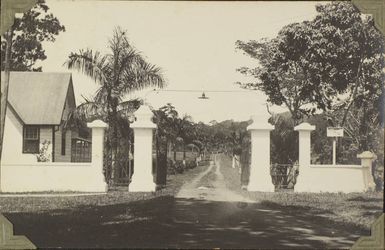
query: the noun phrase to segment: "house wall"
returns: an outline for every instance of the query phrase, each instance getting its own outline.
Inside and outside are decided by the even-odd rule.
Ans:
[[[55,162],[71,162],[71,142],[74,132],[69,130],[67,130],[65,134],[66,138],[65,155],[62,155],[62,129],[59,129],[59,130],[55,132]]]
[[[1,163],[28,163],[35,162],[38,160],[34,154],[22,154],[23,142],[23,126],[20,120],[18,119],[13,110],[11,110],[8,106],[6,114],[4,132],[3,146],[2,154]]]
[[[60,127],[55,133],[54,161],[57,162],[71,162],[71,154],[72,138],[74,138],[78,135],[76,131],[67,130],[65,134],[66,138],[65,153],[65,155],[62,155],[62,137],[63,129]],[[70,85],[67,93],[62,116],[62,120],[65,121],[69,118],[68,117],[69,113],[76,107],[74,98],[72,85]]]
[[[23,125],[13,110],[7,107],[7,109],[4,132],[4,140],[3,144],[4,146],[2,153],[2,163],[32,163],[37,162],[36,154],[23,153]],[[52,148],[53,150],[52,141],[52,126],[40,126],[40,148],[45,140],[51,142],[50,146],[48,147],[48,151],[50,155],[50,161],[52,161]]]
[[[104,137],[104,130],[106,126],[101,120],[90,124],[92,127],[92,163],[76,163],[40,162],[36,162],[36,156],[31,158],[35,161],[27,160],[23,163],[19,161],[13,162],[1,162],[0,187],[0,192],[32,192],[55,191],[70,191],[93,192],[105,192],[107,187],[103,173],[103,159]],[[12,147],[5,150],[6,154],[12,152]],[[48,135],[47,131],[43,128],[43,136]],[[19,130],[22,130],[22,126],[19,125]],[[13,127],[9,125],[8,130]],[[21,153],[21,142],[19,146]],[[19,139],[22,138],[20,133]],[[22,154],[17,155],[22,157]],[[9,140],[9,135],[7,139]]]

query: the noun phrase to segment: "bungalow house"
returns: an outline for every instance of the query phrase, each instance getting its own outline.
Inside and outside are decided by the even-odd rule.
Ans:
[[[67,129],[64,125],[68,118],[69,113],[76,107],[71,73],[16,72],[11,72],[8,93],[8,103],[5,122],[3,147],[2,154],[2,163],[31,163],[39,161],[60,162],[87,161],[91,161],[90,148],[91,144],[89,140],[79,137],[79,131],[76,129]],[[45,147],[43,155],[41,152]],[[2,71],[2,80],[4,79]]]

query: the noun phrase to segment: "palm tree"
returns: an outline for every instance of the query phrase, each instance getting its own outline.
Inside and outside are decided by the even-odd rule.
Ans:
[[[120,131],[119,119],[125,109],[125,106],[130,106],[130,102],[122,102],[123,98],[132,91],[139,90],[149,87],[157,87],[161,88],[166,84],[159,68],[147,62],[139,52],[129,43],[124,31],[118,27],[114,30],[112,39],[109,40],[109,48],[111,52],[105,55],[90,49],[84,50],[80,50],[76,53],[70,53],[68,60],[65,63],[68,69],[74,69],[79,71],[93,79],[100,87],[97,91],[93,102],[89,102],[82,107],[89,111],[94,111],[101,116],[101,118],[107,122],[109,126],[108,136],[111,149],[111,181],[114,182],[116,169],[116,158],[118,147],[118,135]]]

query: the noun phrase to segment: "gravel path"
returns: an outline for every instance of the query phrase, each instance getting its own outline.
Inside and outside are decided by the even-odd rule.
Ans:
[[[220,170],[221,166],[219,161],[212,161],[207,169],[194,178],[192,181],[182,186],[180,190],[176,196],[176,198],[192,198],[200,200],[218,201],[231,202],[240,202],[255,203],[255,201],[244,197],[232,191],[227,188],[224,181],[224,177]],[[208,176],[203,182],[201,180]]]

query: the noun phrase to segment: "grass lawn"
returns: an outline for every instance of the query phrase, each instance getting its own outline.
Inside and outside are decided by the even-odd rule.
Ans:
[[[231,159],[224,156],[221,157],[221,169],[222,173],[225,177],[226,184],[228,188],[246,197],[264,204],[272,208],[286,208],[289,212],[295,214],[307,207],[315,215],[326,217],[334,221],[355,225],[368,230],[372,224],[383,212],[383,192],[349,193],[305,193],[283,192],[270,193],[260,192],[249,192],[241,189],[240,176],[237,169],[231,168]]]
[[[118,191],[110,191],[106,194],[70,196],[50,196],[46,197],[38,196],[29,197],[25,196],[15,197],[0,197],[0,213],[25,213],[29,212],[32,213],[36,212],[37,213],[46,212],[51,210],[64,209],[76,209],[82,207],[86,207],[93,206],[97,207],[118,204],[125,204],[136,201],[144,200],[148,200],[165,196],[172,196],[177,193],[180,188],[185,182],[190,180],[208,166],[199,166],[197,167],[186,171],[182,174],[172,175],[168,176],[167,185],[164,189],[159,190],[155,192],[145,192],[137,193],[125,191],[121,189]],[[61,192],[56,194],[76,194],[76,192]],[[54,192],[48,192],[45,194],[55,194]],[[40,193],[31,193],[35,195]]]

